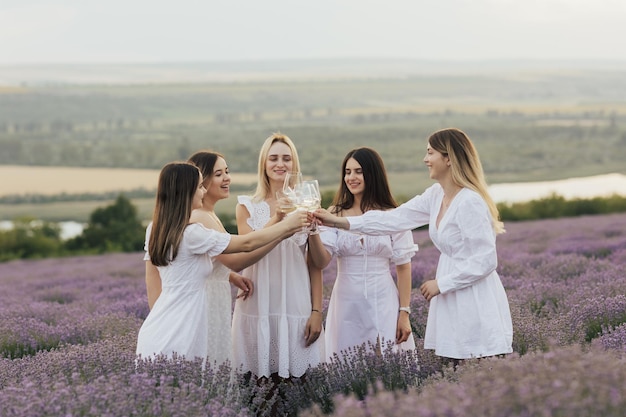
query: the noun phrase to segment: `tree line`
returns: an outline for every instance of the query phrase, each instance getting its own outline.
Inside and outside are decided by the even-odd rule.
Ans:
[[[137,209],[125,194],[120,194],[112,204],[95,210],[91,213],[87,226],[80,235],[65,241],[61,239],[61,231],[59,225],[53,222],[42,221],[31,218],[19,218],[14,220],[14,227],[10,230],[0,231],[0,262],[16,259],[28,259],[93,254],[101,254],[111,252],[141,252],[144,246],[145,226],[138,216]],[[522,203],[505,204],[501,202],[498,206],[503,221],[519,221],[587,215],[600,215],[626,211],[626,197],[617,196],[567,200],[555,194],[549,197]],[[233,234],[238,233],[235,216],[221,214],[220,217],[227,231]],[[324,192],[322,205],[327,208],[335,192]]]

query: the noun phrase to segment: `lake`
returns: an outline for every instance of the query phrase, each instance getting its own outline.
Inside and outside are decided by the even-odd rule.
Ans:
[[[602,197],[606,197],[616,194],[626,197],[626,175],[613,173],[610,174],[541,182],[527,182],[494,184],[490,186],[490,192],[494,200],[498,203],[512,203],[528,201],[548,197],[553,194],[557,194],[567,199]],[[85,224],[73,221],[64,221],[59,223],[61,230],[61,239],[68,239],[81,234]],[[12,228],[12,222],[4,219],[0,224],[0,230],[6,230]]]

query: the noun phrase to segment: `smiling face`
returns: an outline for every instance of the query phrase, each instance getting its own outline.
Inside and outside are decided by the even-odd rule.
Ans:
[[[293,168],[293,162],[291,149],[288,145],[279,141],[272,144],[269,150],[265,164],[265,172],[271,184],[273,182],[283,184],[287,172],[291,172]]]
[[[218,157],[213,168],[212,174],[210,178],[205,179],[204,184],[206,190],[205,201],[214,203],[219,200],[224,199],[229,197],[229,188],[231,180],[227,164],[223,157]]]
[[[365,188],[365,182],[362,168],[360,164],[353,158],[349,158],[346,162],[344,173],[344,181],[349,191],[355,196],[360,195],[364,192]]]
[[[429,143],[427,147],[427,151],[425,156],[423,160],[429,170],[430,178],[440,182],[448,175],[450,174],[450,162],[449,157],[445,156],[440,152],[432,148]]]

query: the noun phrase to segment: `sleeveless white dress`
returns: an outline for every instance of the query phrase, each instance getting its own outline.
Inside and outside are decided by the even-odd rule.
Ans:
[[[411,231],[382,236],[371,236],[349,232],[332,228],[322,228],[321,238],[325,248],[337,259],[337,275],[330,299],[326,321],[326,352],[327,360],[333,359],[335,354],[340,358],[346,353],[348,348],[366,343],[375,346],[379,339],[384,354],[388,342],[392,342],[394,351],[399,348],[403,350],[415,349],[415,343],[412,333],[408,340],[399,345],[395,344],[396,333],[399,310],[399,293],[389,268],[394,264],[400,265],[410,263],[417,250]]]
[[[206,228],[200,224],[190,224],[185,230],[176,259],[166,266],[158,267],[162,283],[162,291],[140,329],[138,336],[136,353],[144,358],[164,355],[171,358],[174,353],[189,360],[199,357],[213,367],[231,359],[230,331],[231,315],[231,296],[229,280],[229,269],[211,258],[222,253],[230,241],[230,235]],[[150,224],[147,229],[144,260],[150,260],[147,250],[151,229]]]
[[[244,372],[250,372],[257,377],[267,377],[275,373],[284,378],[302,376],[308,368],[318,365],[324,358],[324,333],[310,346],[306,348],[304,336],[306,325],[311,313],[311,288],[305,254],[307,234],[297,233],[283,241],[257,263],[245,269],[242,274],[254,281],[255,289],[252,297],[246,300],[236,299],[233,317],[232,338],[234,366]],[[238,201],[246,207],[251,216],[247,222],[253,230],[261,230],[270,219],[270,207],[265,201],[253,202],[249,196],[239,196]]]

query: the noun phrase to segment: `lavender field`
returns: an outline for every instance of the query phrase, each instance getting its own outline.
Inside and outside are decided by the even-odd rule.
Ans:
[[[429,350],[403,354],[387,351],[383,358],[371,354],[367,347],[355,348],[353,361],[338,361],[312,369],[305,380],[285,384],[272,396],[266,387],[249,381],[228,367],[202,369],[199,362],[178,360],[135,361],[136,334],[148,311],[144,284],[142,255],[138,253],[0,263],[0,415],[8,417],[37,416],[246,416],[275,414],[313,416],[329,414],[343,416],[622,416],[626,407],[626,214],[505,224],[508,232],[498,238],[499,271],[509,297],[514,323],[514,353],[505,358],[469,361],[455,369],[443,365]],[[414,288],[434,275],[438,254],[424,230],[414,233],[421,250],[413,261]],[[429,307],[414,289],[412,323],[419,347]],[[335,264],[325,270],[325,301],[329,299]]]

